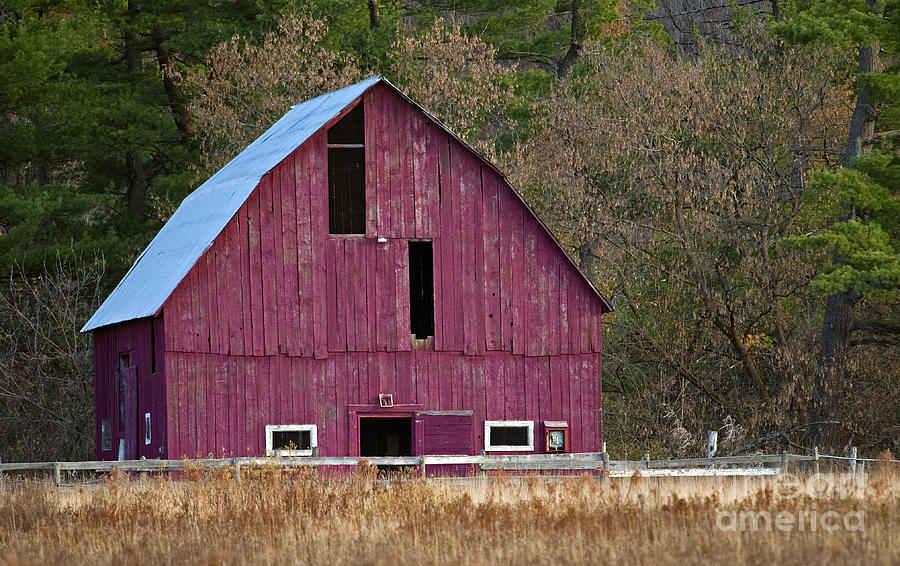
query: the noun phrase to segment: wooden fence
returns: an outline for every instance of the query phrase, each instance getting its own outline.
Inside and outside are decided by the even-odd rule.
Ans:
[[[244,457],[215,459],[98,461],[19,463],[0,463],[0,473],[45,471],[52,475],[55,483],[59,486],[61,474],[68,472],[108,473],[114,471],[158,473],[200,470],[229,469],[240,480],[241,468],[272,466],[289,468],[300,467],[355,467],[364,461],[377,466],[416,467],[424,477],[429,466],[470,465],[481,473],[503,470],[512,472],[595,471],[614,476],[631,475],[637,470],[642,470],[647,475],[659,475],[653,471],[667,470],[680,473],[672,475],[758,475],[784,472],[791,465],[801,465],[810,472],[818,472],[820,459],[829,456],[788,454],[758,455],[658,460],[650,460],[648,456],[641,460],[609,460],[607,453],[580,453],[574,454],[500,455],[433,455],[410,457],[281,457]],[[855,458],[848,467],[854,471],[856,464]]]

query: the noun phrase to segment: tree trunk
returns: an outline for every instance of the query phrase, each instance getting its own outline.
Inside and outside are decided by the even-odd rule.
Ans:
[[[380,16],[379,11],[378,0],[368,0],[368,4],[370,24],[370,28],[380,28]]]
[[[126,150],[127,192],[128,216],[137,221],[144,220],[145,208],[145,201],[148,183],[142,156],[138,148],[134,146]],[[125,27],[124,38],[125,59],[128,72],[132,74],[140,74],[142,70],[142,53],[139,37],[132,26],[140,10],[138,3],[133,0],[129,0],[126,15],[127,22]]]
[[[161,74],[164,87],[168,100],[171,111],[172,110],[176,126],[185,138],[192,138],[195,132],[192,112],[189,111],[185,97],[173,74],[174,52],[168,47],[163,45],[161,39],[156,39],[155,44],[155,50],[158,64]]]
[[[854,308],[861,296],[854,290],[850,289],[827,296],[813,396],[814,419],[820,421],[833,419],[834,402],[836,394],[840,391],[843,372],[844,355],[849,346],[854,317]],[[876,99],[863,81],[859,80],[856,106],[852,115],[847,145],[842,164],[846,168],[853,166],[853,160],[870,151],[869,143],[874,133]],[[859,75],[878,71],[880,67],[878,57],[879,45],[876,41],[871,47],[859,46]],[[812,440],[816,445],[825,446],[829,444],[825,428],[819,427],[811,431]],[[850,221],[854,216],[853,211],[846,205],[842,203],[845,213],[841,221]],[[844,260],[836,252],[832,263],[839,264]]]
[[[557,74],[559,79],[564,78],[568,73],[580,55],[582,47],[581,42],[583,35],[580,13],[582,0],[573,0],[571,10],[571,26],[569,47],[563,58],[558,62],[557,69]]]

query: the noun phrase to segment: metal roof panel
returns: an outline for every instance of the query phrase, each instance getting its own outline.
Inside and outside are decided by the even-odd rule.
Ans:
[[[268,130],[188,196],[140,255],[122,280],[85,325],[81,332],[91,331],[104,326],[155,315],[174,290],[247,199],[263,177],[329,121],[366,91],[382,79],[379,75],[353,85],[309,100],[294,106]]]

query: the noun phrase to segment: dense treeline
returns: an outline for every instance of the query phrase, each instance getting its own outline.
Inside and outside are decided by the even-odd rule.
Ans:
[[[900,6],[896,0],[773,3],[778,15],[736,10],[713,39],[697,37],[688,54],[670,41],[657,18],[643,19],[650,3],[527,0],[512,7],[482,0],[420,3],[413,7],[390,1],[263,1],[17,1],[0,3],[0,264],[5,274],[0,303],[0,456],[6,460],[89,457],[93,434],[90,340],[76,331],[186,194],[299,101],[376,73],[384,74],[503,168],[618,310],[607,318],[604,373],[606,441],[616,454],[697,454],[706,429],[722,429],[725,449],[737,449],[768,433],[789,431],[759,448],[859,445],[897,450],[900,425],[900,167],[898,152]]]

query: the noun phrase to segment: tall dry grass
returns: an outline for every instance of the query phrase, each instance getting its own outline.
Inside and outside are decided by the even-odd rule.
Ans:
[[[0,481],[0,565],[173,563],[234,564],[252,563],[367,564],[562,564],[566,563],[723,564],[823,564],[900,564],[900,472],[885,472],[829,493],[810,495],[805,488],[788,498],[782,478],[639,478],[619,479],[571,478],[556,482],[502,478],[466,484],[405,478],[386,482],[377,480],[371,470],[358,470],[352,477],[324,479],[302,472],[285,473],[272,469],[246,473],[239,484],[225,475],[142,481],[119,478],[88,486],[59,490],[47,483]],[[797,517],[802,512],[864,513],[864,530],[782,530],[731,532],[717,528],[717,514],[734,510],[784,511]]]

